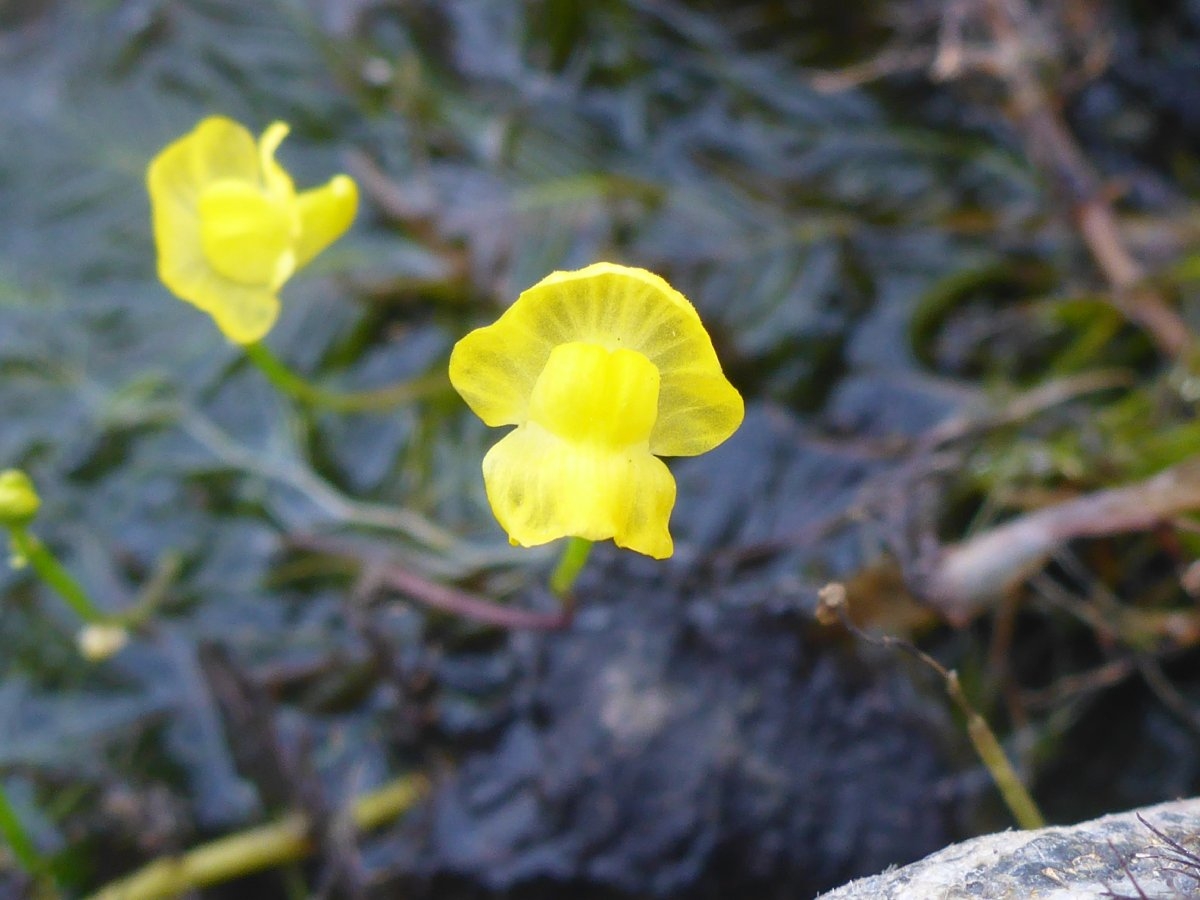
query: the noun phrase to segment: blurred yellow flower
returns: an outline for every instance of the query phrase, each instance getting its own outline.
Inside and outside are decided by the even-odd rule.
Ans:
[[[287,279],[348,229],[356,213],[358,194],[354,180],[339,174],[319,188],[297,193],[290,177],[273,157],[290,128],[280,121],[269,125],[256,146],[253,135],[238,123],[219,116],[202,120],[193,131],[170,144],[151,161],[147,174],[160,278],[172,292],[210,314],[231,342],[250,344],[265,336],[278,316],[278,292]]]
[[[568,535],[594,541],[613,538],[617,545],[661,559],[674,552],[668,524],[676,493],[674,478],[658,456],[690,456],[709,451],[730,436],[743,420],[743,399],[724,376],[708,334],[690,302],[660,277],[646,270],[601,262],[577,271],[555,272],[524,292],[496,323],[473,331],[456,344],[450,360],[450,381],[487,426],[517,425],[488,452],[482,464],[487,495],[496,517],[515,545],[534,546]]]
[[[30,478],[25,472],[15,469],[0,471],[0,526],[24,528],[35,518],[41,504],[41,500]]]

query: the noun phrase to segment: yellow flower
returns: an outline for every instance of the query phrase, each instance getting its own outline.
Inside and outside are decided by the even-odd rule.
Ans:
[[[568,535],[595,541],[613,538],[617,545],[662,559],[674,551],[668,524],[676,493],[674,478],[658,456],[691,456],[708,451],[727,439],[743,421],[743,399],[725,378],[707,332],[690,302],[660,277],[645,270],[600,262],[578,271],[555,272],[522,294],[495,324],[471,332],[456,344],[450,360],[450,380],[472,409],[489,426],[517,425],[486,454],[483,464],[486,492],[494,513],[513,543],[531,547]]]
[[[346,231],[356,214],[357,184],[346,175],[337,175],[322,187],[297,193],[290,177],[273,157],[290,128],[280,121],[268,126],[256,147],[253,137],[242,125],[221,116],[203,119],[193,131],[167,146],[150,164],[147,173],[160,278],[172,292],[210,314],[231,342],[250,344],[266,335],[279,313],[278,291],[290,276]]]

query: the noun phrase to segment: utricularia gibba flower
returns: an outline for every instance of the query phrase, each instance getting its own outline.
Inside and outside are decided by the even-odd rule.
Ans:
[[[172,292],[210,314],[229,340],[243,344],[256,342],[269,331],[279,312],[278,292],[289,277],[347,230],[355,216],[358,197],[356,183],[346,175],[337,175],[323,186],[298,193],[288,173],[275,161],[274,154],[290,128],[280,121],[269,126],[257,143],[249,131],[230,119],[214,116],[202,120],[194,130],[167,146],[150,163],[147,174],[160,278]]]
[[[450,381],[487,426],[517,426],[485,455],[483,470],[487,495],[496,517],[515,545],[534,546],[568,535],[595,541],[613,538],[616,544],[657,558],[669,557],[674,549],[668,526],[676,494],[675,480],[659,456],[693,456],[715,448],[735,431],[743,419],[743,399],[724,376],[709,336],[692,304],[660,277],[643,269],[601,262],[580,270],[555,272],[524,292],[496,323],[473,331],[456,344],[450,360]]]

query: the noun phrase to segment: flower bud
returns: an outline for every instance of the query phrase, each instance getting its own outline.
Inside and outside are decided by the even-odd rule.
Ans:
[[[41,505],[41,501],[28,475],[22,471],[14,469],[0,471],[0,526],[9,527],[22,527],[27,525],[34,519]]]
[[[77,647],[82,657],[91,662],[100,662],[106,660],[124,648],[128,641],[129,635],[126,629],[120,625],[97,624],[88,624],[81,629],[77,636]]]

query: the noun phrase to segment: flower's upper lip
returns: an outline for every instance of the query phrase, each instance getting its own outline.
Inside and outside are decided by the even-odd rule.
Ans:
[[[722,443],[736,428],[744,415],[741,397],[724,376],[709,337],[691,303],[662,279],[646,270],[598,262],[577,272],[555,272],[524,292],[494,324],[471,332],[456,344],[450,363],[451,380],[473,410],[490,426],[518,424],[527,419],[529,398],[555,345],[581,340],[610,348],[621,347],[642,353],[660,372],[659,415],[651,436],[651,450],[659,455],[696,455]]]

